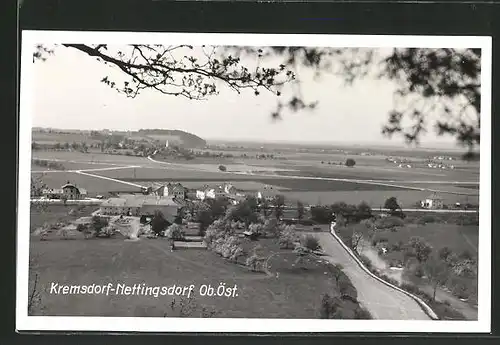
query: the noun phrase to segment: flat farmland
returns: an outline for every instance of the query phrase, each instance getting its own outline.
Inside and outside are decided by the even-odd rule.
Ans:
[[[284,191],[288,190],[288,188],[276,185],[270,183],[266,183],[257,181],[244,181],[238,180],[236,181],[231,181],[231,184],[237,189],[243,191],[262,191],[266,189],[271,189],[277,191]],[[179,180],[181,181],[177,181],[188,188],[202,188],[205,184],[214,185],[219,185],[223,184],[227,182],[226,180],[212,181],[185,181]]]
[[[115,168],[118,166],[104,163],[90,162],[78,162],[58,161],[54,161],[61,165],[65,170],[79,170],[96,169],[111,168]],[[39,171],[52,171],[56,169],[51,169],[44,166],[40,166],[32,162],[31,168],[32,172]]]
[[[386,199],[393,196],[396,197],[400,205],[404,208],[413,208],[417,202],[427,197],[430,193],[426,191],[402,190],[362,190],[354,191],[339,190],[335,191],[287,191],[283,193],[288,200],[299,200],[305,203],[314,204],[321,204],[325,205],[332,204],[336,202],[345,202],[351,204],[358,204],[362,201],[367,202],[371,207],[376,208],[383,207]],[[474,203],[479,203],[478,196],[467,196],[448,194],[440,194],[445,203],[465,202]]]
[[[129,165],[134,165],[144,163],[148,163],[148,160],[146,158],[142,157],[119,155],[114,155],[102,153],[92,152],[94,153],[71,152],[67,151],[37,151],[32,153],[33,159],[55,159],[65,161],[89,162],[104,163],[118,164]]]
[[[77,186],[85,189],[92,195],[116,191],[127,192],[140,192],[140,188],[118,182],[93,177],[70,172],[52,172],[50,173],[33,173],[32,176],[41,178],[48,188],[59,188],[63,185],[68,182],[76,184]]]
[[[282,272],[279,278],[251,272],[246,268],[227,262],[215,254],[205,250],[179,250],[170,252],[167,241],[157,240],[142,240],[135,242],[108,239],[110,240],[78,240],[32,241],[30,254],[38,262],[31,273],[38,272],[40,281],[42,308],[33,315],[161,317],[166,313],[171,316],[178,316],[170,310],[171,296],[75,295],[57,295],[48,293],[51,282],[75,285],[122,283],[131,285],[144,283],[150,286],[188,286],[193,283],[196,287],[194,295],[198,303],[219,313],[215,317],[252,318],[317,318],[322,293],[331,291],[333,284],[321,269],[293,270],[292,265],[294,260],[282,261],[280,268]],[[237,286],[237,296],[231,298],[223,297],[204,297],[199,295],[198,290],[203,283],[217,287],[221,281],[228,287]]]
[[[409,169],[398,168],[390,165],[384,166],[365,166],[357,165],[351,168],[346,166],[326,165],[325,164],[313,166],[309,165],[302,165],[298,163],[293,167],[300,172],[284,171],[278,171],[277,174],[289,176],[298,175],[316,177],[344,178],[353,179],[411,181],[467,181],[476,182],[480,179],[471,171],[466,172],[450,170],[425,169],[421,168]]]

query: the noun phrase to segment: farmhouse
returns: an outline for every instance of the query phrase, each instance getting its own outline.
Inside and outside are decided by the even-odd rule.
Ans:
[[[85,189],[77,187],[76,185],[72,184],[69,181],[59,189],[46,189],[42,190],[42,195],[50,199],[60,199],[65,198],[68,200],[79,200],[84,198],[87,196],[87,192]]]
[[[237,189],[231,184],[229,183],[225,183],[223,187],[224,191],[226,194],[235,195],[237,193]]]
[[[261,191],[257,192],[256,197],[259,202],[267,201],[269,202],[273,201],[276,195],[275,193],[272,193],[268,190],[263,190],[265,191]]]
[[[186,188],[179,183],[174,184],[168,183],[165,187],[165,195],[168,196],[172,196],[175,198],[181,199],[185,199],[186,197]]]
[[[226,197],[227,195],[226,191],[224,186],[219,186],[213,187],[205,186],[205,188],[200,190],[196,190],[196,198],[200,200],[211,199],[215,199],[221,197]]]
[[[187,189],[186,187],[179,183],[175,183],[173,184],[169,183],[166,185],[161,186],[154,190],[152,190],[152,194],[158,196],[167,196],[176,198],[181,200],[186,199]]]
[[[181,206],[172,199],[174,198],[166,198],[155,196],[145,196],[129,194],[131,195],[124,194],[119,197],[108,199],[102,202],[100,209],[100,213],[104,215],[123,215],[143,217],[152,217],[156,211],[161,211],[167,220],[176,218],[179,213]]]
[[[421,201],[421,204],[422,208],[431,209],[439,209],[443,208],[443,199],[436,194],[437,193],[433,193],[430,195],[425,199]]]

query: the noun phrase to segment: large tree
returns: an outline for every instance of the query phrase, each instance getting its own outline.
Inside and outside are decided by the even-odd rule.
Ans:
[[[217,47],[207,46],[195,47],[184,45],[174,46],[133,44],[121,47],[104,44],[61,44],[65,48],[75,49],[107,65],[117,68],[125,78],[119,81],[104,75],[101,81],[128,97],[137,97],[143,90],[150,89],[168,95],[200,100],[217,95],[220,88],[226,87],[238,93],[249,88],[256,96],[266,91],[276,95],[277,105],[271,115],[279,119],[284,112],[314,109],[318,100],[308,99],[301,94],[300,74],[311,70],[317,78],[332,73],[342,78],[348,86],[365,77],[391,81],[395,86],[395,102],[382,131],[385,135],[401,134],[408,143],[418,143],[422,133],[426,132],[432,125],[439,135],[448,134],[454,136],[460,144],[465,145],[471,153],[480,142],[480,91],[481,49],[449,49],[405,48],[383,49],[352,48],[274,47],[237,47],[231,46]],[[33,55],[34,60],[44,60],[54,49],[38,44]]]

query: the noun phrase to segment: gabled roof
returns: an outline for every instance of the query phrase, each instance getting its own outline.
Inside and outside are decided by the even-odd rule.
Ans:
[[[61,187],[62,189],[67,188],[76,188],[78,189],[75,185],[70,183],[67,183]]]
[[[106,200],[104,200],[100,205],[105,207],[108,206],[117,206],[124,207],[127,202],[127,200],[123,198],[110,198]]]

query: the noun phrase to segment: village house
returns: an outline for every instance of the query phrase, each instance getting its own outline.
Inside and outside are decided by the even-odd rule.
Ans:
[[[227,194],[233,195],[237,194],[237,190],[232,184],[226,183],[225,182],[223,189],[224,187],[224,192]]]
[[[46,189],[42,190],[42,195],[47,198],[52,199],[62,199],[64,198],[68,200],[78,200],[83,199],[87,197],[87,192],[85,189],[77,187],[76,185],[72,184],[69,181],[59,189]]]
[[[442,209],[444,204],[443,203],[443,199],[435,193],[433,193],[430,195],[425,199],[421,201],[421,206],[422,208],[431,209]]]
[[[187,189],[186,187],[179,183],[173,183],[175,184],[167,183],[169,184],[165,185],[159,187],[154,190],[152,190],[152,194],[158,196],[164,196],[173,197],[177,199],[183,200],[186,199]]]
[[[187,190],[182,184],[178,183],[173,184],[169,183],[165,186],[165,196],[172,196],[175,198],[181,199],[185,199]]]
[[[215,199],[221,197],[226,197],[227,195],[223,186],[219,186],[213,187],[205,186],[205,187],[196,191],[196,198],[200,200],[211,199]]]
[[[128,194],[123,194],[118,197],[105,200],[101,203],[100,212],[103,215],[119,215],[145,217],[153,217],[156,211],[160,211],[167,220],[172,223],[179,214],[182,206],[177,203],[170,197],[163,197],[148,195],[148,196]]]
[[[266,189],[266,190],[257,192],[256,197],[259,202],[267,201],[268,202],[272,202],[274,199],[276,195],[276,194],[271,192],[271,191]]]

